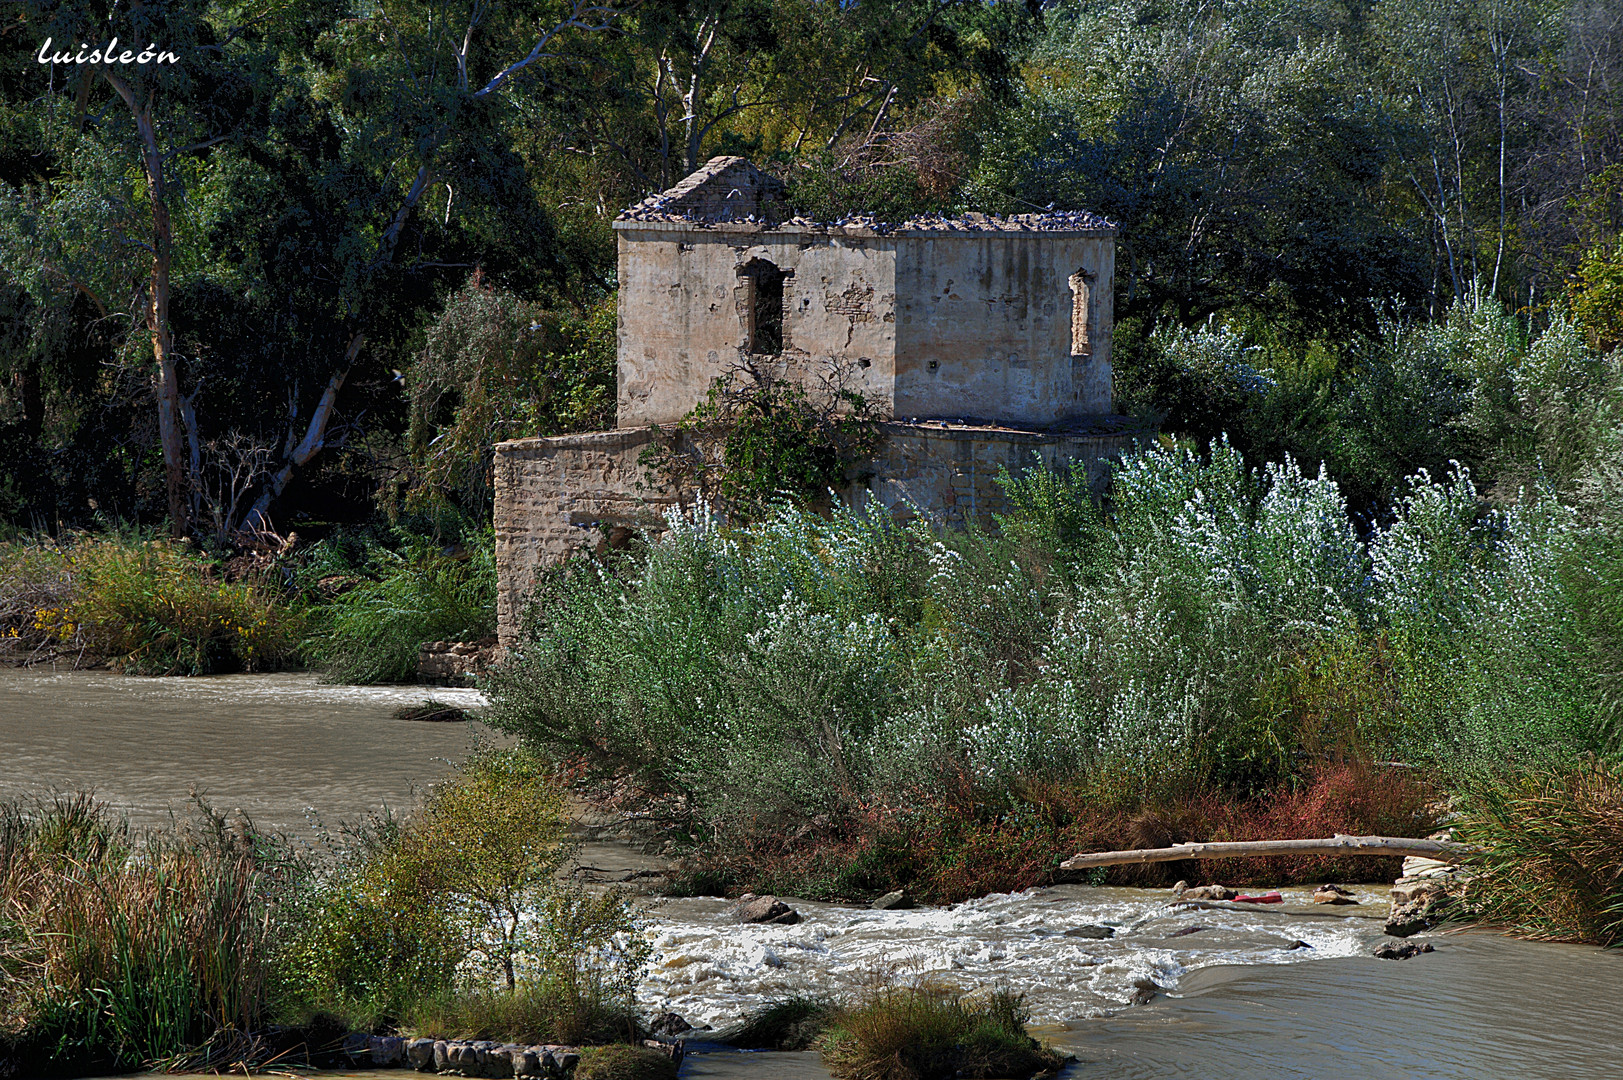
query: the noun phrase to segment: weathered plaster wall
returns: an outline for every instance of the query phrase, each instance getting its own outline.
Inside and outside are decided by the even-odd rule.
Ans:
[[[894,415],[900,418],[969,417],[1023,425],[1045,426],[1084,415],[1111,412],[1109,343],[1113,319],[1113,237],[1037,232],[967,232],[904,239],[896,285],[898,304]],[[1072,354],[1073,277],[1081,270],[1092,277],[1087,286],[1091,354],[1084,358]]]
[[[895,343],[895,245],[774,231],[704,228],[674,224],[629,227],[620,222],[617,425],[623,428],[676,423],[704,398],[713,380],[738,367],[746,340],[748,290],[739,270],[757,258],[793,274],[783,282],[783,373],[816,387],[819,378],[839,369],[854,389],[883,410],[891,409]]]
[[[539,569],[582,547],[599,548],[614,543],[630,529],[659,531],[663,513],[678,499],[652,491],[637,460],[654,439],[649,428],[520,440],[498,443],[495,450],[495,513],[499,634],[503,645],[512,644],[523,603]],[[1095,485],[1105,482],[1108,461],[1132,446],[1135,434],[1107,429],[1097,434],[1053,434],[980,427],[887,423],[882,426],[885,439],[875,459],[852,470],[861,480],[843,494],[859,506],[874,498],[904,519],[922,515],[936,525],[961,525],[1007,508],[996,478],[1000,465],[1017,474],[1039,458],[1047,465],[1082,462]]]
[[[1110,235],[1060,232],[909,230],[881,236],[858,228],[616,222],[619,235],[618,426],[675,423],[704,398],[713,380],[738,366],[748,339],[748,288],[740,272],[753,260],[764,260],[791,274],[784,282],[782,373],[812,386],[835,370],[879,409],[902,419],[967,417],[1041,427],[1109,410],[1114,240]],[[1091,349],[1088,356],[1073,356],[1071,276],[1087,273]]]

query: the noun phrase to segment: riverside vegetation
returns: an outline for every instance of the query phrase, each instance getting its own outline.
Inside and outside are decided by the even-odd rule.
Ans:
[[[492,1033],[547,1043],[622,1042],[637,1034],[630,998],[648,954],[640,918],[618,892],[588,895],[554,874],[571,851],[562,796],[526,754],[488,752],[472,757],[453,780],[434,790],[410,821],[379,820],[319,852],[301,849],[198,805],[196,815],[168,830],[139,833],[86,797],[0,806],[0,1067],[9,1075],[72,1075],[169,1063],[177,1068],[230,1068],[268,1058],[302,1037],[318,1053],[344,1031],[401,1031],[437,1037],[480,1037]]]
[[[1620,851],[1614,846],[1623,646],[1623,355],[1603,356],[1575,322],[1559,315],[1537,334],[1497,303],[1478,297],[1436,325],[1391,324],[1363,349],[1391,394],[1340,397],[1336,409],[1411,425],[1410,442],[1472,447],[1480,474],[1459,463],[1402,477],[1397,498],[1376,516],[1356,516],[1329,465],[1309,470],[1288,456],[1253,467],[1232,440],[1156,443],[1124,458],[1101,505],[1077,477],[1036,470],[1003,479],[1011,507],[992,530],[937,534],[879,511],[814,514],[790,502],[730,525],[707,506],[671,517],[667,533],[634,553],[565,564],[542,576],[515,657],[490,679],[492,722],[576,774],[584,792],[647,811],[689,847],[681,889],[770,891],[824,899],[867,899],[898,888],[937,902],[1050,881],[1059,861],[1078,851],[1347,832],[1425,835],[1446,815],[1465,814],[1461,829],[1510,856],[1489,866],[1475,897],[1484,915],[1580,940],[1617,941]],[[1230,330],[1213,327],[1170,336],[1165,349],[1180,364],[1249,379],[1242,429],[1316,377],[1302,367],[1236,370],[1249,354]],[[1148,885],[1199,872],[1303,880],[1392,874],[1396,865],[1300,859],[1265,866],[1115,867],[1097,879]],[[1370,427],[1342,418],[1319,429],[1349,487],[1380,488],[1395,464],[1368,442]],[[1544,883],[1577,860],[1585,880],[1536,911]]]
[[[60,535],[38,534],[0,542],[0,661],[104,664],[131,674],[190,675],[314,666],[332,680],[355,683],[408,682],[416,680],[419,644],[432,639],[475,640],[494,635],[495,566],[490,531],[451,513],[412,518],[390,527],[341,528],[314,544],[249,548],[234,555],[129,529]]]

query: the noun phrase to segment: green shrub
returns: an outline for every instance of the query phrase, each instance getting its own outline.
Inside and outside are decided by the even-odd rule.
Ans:
[[[398,1019],[420,999],[449,994],[455,986],[455,971],[468,946],[454,914],[418,886],[402,853],[402,828],[390,819],[354,833],[351,844],[301,877],[280,913],[277,963],[279,1008],[287,1019],[300,1020],[320,1012],[339,1016],[353,1029],[371,1027],[380,1020]]]
[[[618,778],[683,824],[714,836],[826,819],[831,836],[863,806],[915,806],[967,787],[994,803],[1027,785],[1079,781],[1152,799],[1208,785],[1247,798],[1330,761],[1393,757],[1448,769],[1514,767],[1595,748],[1603,725],[1592,686],[1605,660],[1580,637],[1575,565],[1584,535],[1571,508],[1542,493],[1486,514],[1467,471],[1438,482],[1417,473],[1389,523],[1360,538],[1336,483],[1287,462],[1254,470],[1221,440],[1206,452],[1153,448],[1128,456],[1116,470],[1108,517],[1083,496],[1077,480],[1029,474],[1008,484],[1015,496],[996,536],[972,531],[932,538],[881,513],[837,509],[826,518],[783,504],[747,527],[726,529],[702,512],[675,520],[667,536],[609,572],[581,563],[544,575],[514,662],[492,680],[492,720],[555,761],[583,761],[597,776]]]
[[[1582,257],[1576,277],[1569,285],[1575,314],[1582,320],[1598,350],[1609,351],[1623,346],[1623,237],[1606,244],[1596,245]]]
[[[495,585],[494,536],[486,530],[471,532],[461,549],[415,534],[401,533],[401,551],[370,544],[354,585],[334,598],[320,615],[305,642],[305,651],[331,681],[366,684],[415,681],[421,643],[438,640],[481,640],[495,635]],[[341,566],[343,561],[318,552],[308,557],[313,567]],[[306,578],[319,572],[307,567]]]
[[[615,403],[615,301],[611,295],[585,311],[554,311],[524,300],[505,288],[490,286],[477,270],[465,286],[449,297],[435,321],[426,330],[424,346],[404,376],[411,407],[407,439],[414,469],[406,496],[411,506],[442,506],[454,498],[469,509],[488,508],[492,493],[492,444],[497,441],[613,427]]]
[[[0,631],[14,652],[63,655],[104,662],[131,674],[188,675],[247,670],[274,670],[295,660],[300,618],[277,593],[252,580],[225,582],[213,564],[172,541],[117,535],[75,535],[59,545],[40,538],[0,546]]]
[[[642,462],[664,486],[677,490],[695,490],[732,517],[757,517],[783,497],[821,503],[832,489],[843,490],[849,482],[848,470],[872,456],[879,446],[878,414],[858,393],[836,385],[813,397],[798,383],[774,377],[751,366],[715,380],[706,397],[665,438],[643,454]]]
[[[1065,1059],[1027,1036],[1025,1026],[1029,1019],[1021,996],[1000,989],[982,998],[965,999],[937,986],[880,989],[858,1004],[838,1011],[819,1043],[823,1059],[837,1080],[945,1080],[952,1077],[1024,1077],[1040,1071],[1057,1070]]]
[[[500,1029],[504,1038],[544,1029],[558,1042],[610,1037],[623,1028],[649,950],[640,920],[626,897],[614,891],[590,896],[555,874],[573,851],[562,794],[525,752],[478,753],[463,763],[456,777],[431,792],[414,818],[365,831],[338,864],[312,872],[287,908],[281,963],[284,1011],[296,1017],[329,1011],[362,1028],[386,1022],[438,1031]]]

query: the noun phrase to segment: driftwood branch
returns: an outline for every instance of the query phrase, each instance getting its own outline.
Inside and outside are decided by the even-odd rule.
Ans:
[[[1449,862],[1460,861],[1468,851],[1464,844],[1418,839],[1338,834],[1330,838],[1265,841],[1195,843],[1160,848],[1079,854],[1060,863],[1061,870],[1075,870],[1116,865],[1157,863],[1193,859],[1211,859],[1306,854],[1325,854],[1379,856],[1421,856]]]

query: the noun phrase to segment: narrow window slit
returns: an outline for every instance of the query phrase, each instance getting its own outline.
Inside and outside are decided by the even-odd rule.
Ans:
[[[1090,283],[1093,276],[1085,270],[1079,270],[1068,279],[1073,295],[1071,322],[1071,353],[1073,357],[1090,357],[1092,352],[1092,338],[1090,292]]]
[[[739,275],[745,284],[746,352],[759,355],[779,355],[784,349],[784,281],[789,274],[767,260],[753,259],[740,270]]]

